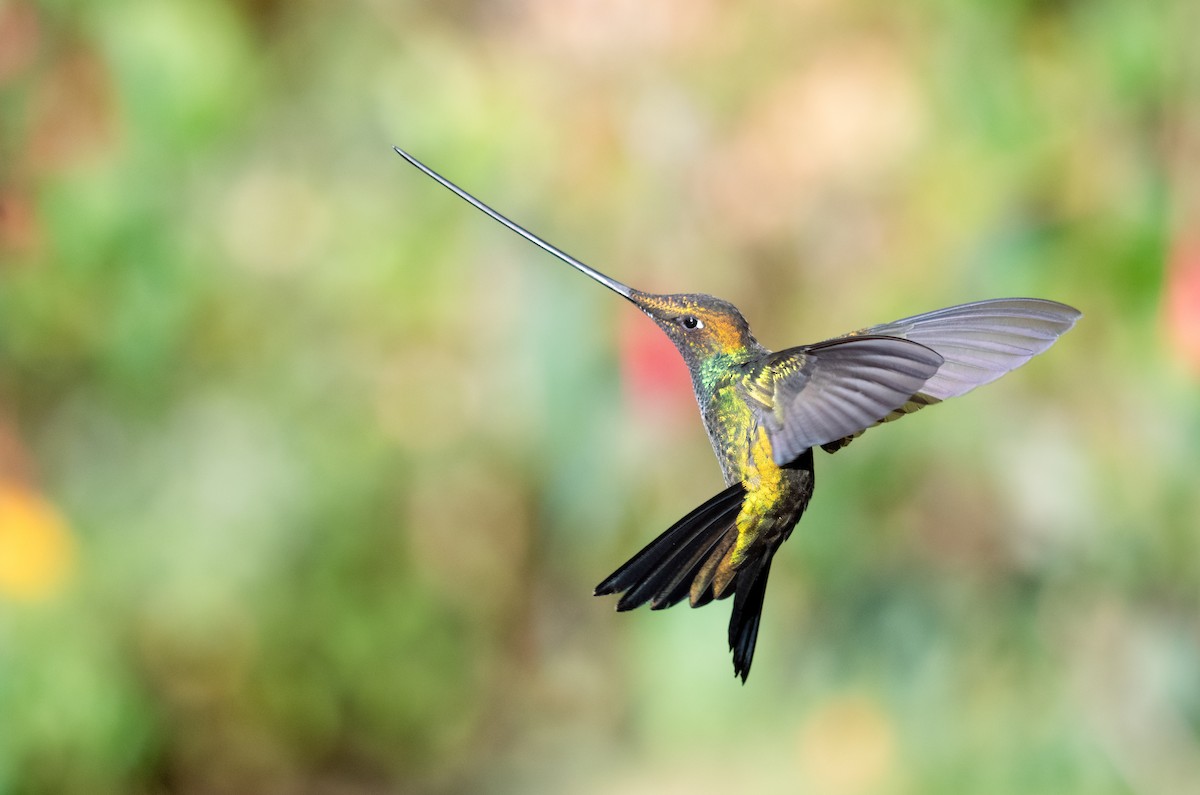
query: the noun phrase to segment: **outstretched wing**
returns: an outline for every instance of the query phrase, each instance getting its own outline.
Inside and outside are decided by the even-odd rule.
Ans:
[[[941,309],[855,332],[840,339],[851,339],[863,336],[889,336],[917,342],[939,353],[945,359],[940,368],[911,398],[879,421],[888,421],[949,398],[958,396],[989,382],[1020,366],[1049,347],[1082,316],[1078,310],[1057,302],[1041,299],[1007,298],[981,301]],[[861,431],[822,445],[829,453],[841,449]]]
[[[743,383],[745,398],[770,439],[774,461],[782,467],[809,449],[863,431],[906,403],[942,365],[943,357],[923,344],[888,336],[853,336],[775,352],[756,363]]]

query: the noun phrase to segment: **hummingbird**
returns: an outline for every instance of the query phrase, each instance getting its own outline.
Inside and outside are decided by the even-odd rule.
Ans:
[[[787,540],[809,504],[814,488],[814,448],[834,454],[866,430],[989,383],[1046,350],[1083,315],[1073,307],[1054,301],[1034,298],[998,298],[952,306],[869,327],[816,343],[771,352],[756,340],[741,312],[730,303],[706,294],[655,294],[642,292],[605,275],[520,226],[395,146],[394,150],[407,162],[488,216],[623,297],[647,315],[672,342],[688,367],[701,416],[724,478],[725,488],[672,525],[596,586],[594,595],[620,595],[615,608],[622,612],[648,604],[653,611],[687,600],[693,608],[733,596],[728,635],[735,676],[746,682],[755,652],[770,567],[777,549]]]

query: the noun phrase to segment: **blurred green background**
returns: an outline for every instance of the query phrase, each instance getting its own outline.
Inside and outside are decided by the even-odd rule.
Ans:
[[[947,793],[1181,793],[1200,782],[1200,335],[1200,92],[1186,61],[1200,23],[1195,3],[758,0],[512,0],[508,2],[0,0],[0,793]],[[722,484],[679,363],[635,310],[461,203],[392,154],[396,143],[570,252],[642,290],[711,292],[739,304],[767,347],[785,347],[948,304],[1009,294],[1051,297],[1081,307],[1086,318],[1050,352],[999,383],[869,434],[836,456],[819,455],[817,497],[774,568],[753,675],[744,688],[733,678],[724,636],[729,604],[617,615],[593,584]]]

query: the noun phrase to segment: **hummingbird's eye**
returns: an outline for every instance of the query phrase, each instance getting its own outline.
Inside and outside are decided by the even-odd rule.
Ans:
[[[704,327],[703,322],[697,317],[690,315],[686,315],[681,318],[680,321],[684,328],[689,330],[693,330]]]

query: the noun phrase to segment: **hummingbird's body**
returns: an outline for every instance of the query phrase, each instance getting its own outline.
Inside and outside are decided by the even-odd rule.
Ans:
[[[704,599],[707,587],[715,599],[724,596],[729,583],[749,552],[760,548],[772,552],[789,534],[811,498],[813,481],[811,457],[782,466],[775,462],[770,436],[758,421],[747,397],[751,390],[757,366],[770,354],[751,334],[739,311],[732,305],[707,296],[650,296],[634,291],[639,301],[654,310],[687,311],[710,333],[696,336],[699,344],[685,337],[677,344],[689,368],[701,416],[727,487],[740,486],[743,493],[735,519],[727,535],[710,553],[712,565],[705,577],[694,580],[689,591],[693,605]],[[668,606],[660,600],[653,603],[656,608]]]
[[[1011,371],[1050,346],[1081,316],[1075,308],[1043,299],[996,299],[937,310],[814,344],[770,352],[756,341],[740,311],[726,301],[700,294],[655,295],[637,291],[593,269],[512,222],[397,148],[397,153],[469,203],[635,304],[670,337],[689,368],[699,408],[727,487],[673,525],[597,586],[596,595],[621,594],[616,609],[627,610],[649,603],[652,609],[666,608],[688,598],[693,608],[734,595],[729,634],[735,672],[745,680],[752,662],[770,565],[777,548],[788,538],[807,506],[814,488],[813,447],[835,452],[869,427],[966,392]]]

